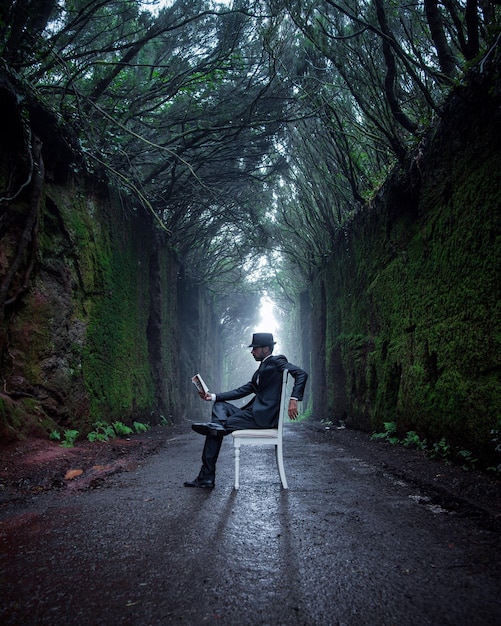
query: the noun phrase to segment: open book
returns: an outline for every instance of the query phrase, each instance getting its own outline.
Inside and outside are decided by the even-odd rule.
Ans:
[[[193,376],[191,380],[196,387],[198,391],[205,393],[209,392],[208,391],[208,387],[204,381],[200,374],[195,374],[197,375]]]

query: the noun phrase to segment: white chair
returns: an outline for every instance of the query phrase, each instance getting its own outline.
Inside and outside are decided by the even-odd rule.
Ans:
[[[283,427],[284,415],[287,409],[286,397],[288,374],[288,370],[284,370],[283,374],[279,414],[279,421],[276,429],[253,429],[237,430],[232,433],[234,448],[235,470],[235,477],[234,488],[239,490],[240,448],[243,445],[275,445],[276,459],[281,482],[284,489],[288,489],[284,468],[283,459]]]

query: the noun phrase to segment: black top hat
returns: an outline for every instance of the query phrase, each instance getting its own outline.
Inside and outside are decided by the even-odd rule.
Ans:
[[[252,338],[252,342],[248,347],[256,347],[271,346],[276,344],[273,338],[273,334],[269,333],[255,333]]]

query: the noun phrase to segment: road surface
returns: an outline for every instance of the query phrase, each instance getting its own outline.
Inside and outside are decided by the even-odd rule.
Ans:
[[[412,476],[407,477],[382,459],[381,445],[344,430],[323,431],[300,424],[286,424],[284,462],[290,490],[281,489],[272,448],[242,448],[240,491],[233,490],[233,458],[230,438],[224,440],[215,490],[185,489],[182,481],[196,477],[203,438],[189,431],[166,436],[165,443],[132,470],[110,476],[92,489],[55,490],[5,501],[0,509],[0,623],[6,625],[145,626],[177,624],[201,626],[206,624],[264,626],[297,625],[342,626],[439,625],[468,626],[501,624],[500,528],[495,518],[455,504],[447,509]],[[434,464],[432,472],[451,471]]]

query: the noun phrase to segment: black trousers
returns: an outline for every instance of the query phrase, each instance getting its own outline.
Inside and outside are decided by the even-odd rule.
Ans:
[[[199,475],[200,478],[206,480],[215,480],[216,465],[224,436],[236,430],[245,429],[260,428],[254,420],[251,408],[245,409],[239,408],[227,402],[217,402],[213,404],[212,415],[212,422],[219,423],[225,427],[226,433],[216,436],[208,435],[206,437],[202,455],[202,466]]]

